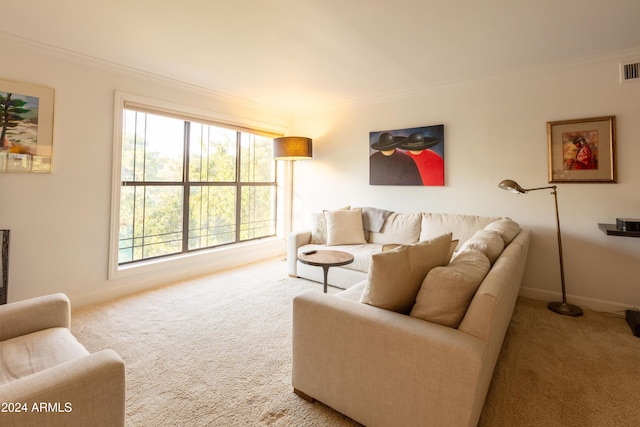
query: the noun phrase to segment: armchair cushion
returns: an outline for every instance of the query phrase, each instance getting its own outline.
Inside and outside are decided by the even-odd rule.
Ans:
[[[88,355],[88,351],[80,344],[67,328],[57,328],[47,329],[0,342],[0,384],[12,381],[38,372],[68,361]]]

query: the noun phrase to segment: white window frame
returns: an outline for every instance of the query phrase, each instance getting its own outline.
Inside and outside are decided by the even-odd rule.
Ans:
[[[118,261],[122,146],[124,109],[127,104],[145,106],[156,112],[170,115],[188,117],[192,119],[228,125],[237,128],[281,135],[285,135],[285,128],[280,126],[243,118],[233,117],[209,111],[127,93],[116,91],[114,102],[114,116],[112,182],[108,270],[108,279],[113,280],[140,274],[148,274],[178,267],[196,268],[209,265],[213,261],[223,268],[230,265],[237,264],[239,259],[249,260],[253,257],[266,257],[282,250],[284,242],[283,237],[287,221],[291,220],[287,212],[291,202],[287,188],[292,188],[291,176],[285,168],[277,168],[278,195],[276,237],[238,243],[221,247],[180,254],[122,265]]]

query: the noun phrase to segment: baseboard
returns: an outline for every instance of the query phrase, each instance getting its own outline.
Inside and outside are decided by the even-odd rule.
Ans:
[[[616,302],[609,301],[590,298],[573,295],[567,295],[567,302],[589,309],[593,311],[609,313],[624,317],[624,310],[634,308],[633,306],[621,304]],[[519,295],[523,297],[550,302],[553,301],[562,301],[562,297],[561,293],[542,290],[533,288],[521,287]]]
[[[121,279],[112,281],[100,291],[87,294],[79,294],[67,293],[72,303],[72,307],[77,308],[87,305],[113,300],[127,295],[208,274],[219,272],[227,269],[241,267],[250,263],[261,261],[284,255],[287,251],[282,239],[266,239],[262,241],[255,241],[239,245],[232,245],[209,251],[164,262],[156,262],[152,265],[141,267],[139,272],[133,271]]]

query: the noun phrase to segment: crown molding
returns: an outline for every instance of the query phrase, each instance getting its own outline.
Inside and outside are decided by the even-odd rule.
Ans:
[[[18,44],[36,54],[42,55],[96,69],[130,76],[170,86],[200,94],[205,94],[219,99],[225,102],[261,110],[265,110],[288,117],[292,114],[292,112],[268,105],[263,104],[247,99],[235,96],[213,89],[189,82],[169,77],[133,67],[89,55],[75,51],[8,33],[0,31],[0,41],[4,40],[14,46]]]

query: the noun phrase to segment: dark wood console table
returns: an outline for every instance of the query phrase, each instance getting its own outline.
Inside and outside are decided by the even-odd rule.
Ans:
[[[598,226],[605,234],[615,236],[636,237],[640,237],[640,231],[627,231],[621,230],[617,228],[616,224],[607,224],[599,223]]]

